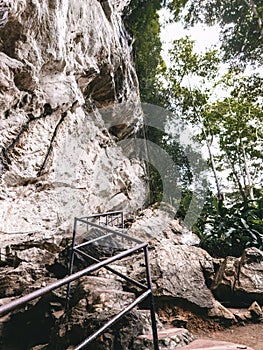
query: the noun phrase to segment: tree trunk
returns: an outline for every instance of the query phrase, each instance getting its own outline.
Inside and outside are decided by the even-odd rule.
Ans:
[[[211,148],[211,143],[208,139],[207,133],[206,132],[204,128],[203,131],[203,132],[205,136],[206,143],[208,150],[210,160],[211,164],[212,170],[214,177],[217,190],[217,194],[218,200],[222,200],[223,199],[223,195],[221,189],[219,179],[217,175],[216,166],[213,154]]]
[[[230,165],[232,170],[234,181],[235,183],[235,180],[237,184],[241,195],[243,200],[244,201],[245,201],[247,197],[245,192],[243,188],[239,178],[236,170],[233,163],[228,160],[228,162]]]
[[[248,185],[249,194],[249,198],[252,200],[256,199],[254,197],[253,185],[250,174],[249,170],[248,163],[244,146],[241,140],[241,144],[243,155],[245,168],[245,172]]]

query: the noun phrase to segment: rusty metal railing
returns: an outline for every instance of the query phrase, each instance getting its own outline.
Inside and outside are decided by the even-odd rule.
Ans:
[[[143,242],[138,239],[123,233],[124,221],[122,212],[109,212],[111,213],[98,214],[80,218],[75,218],[74,224],[72,244],[72,252],[70,266],[69,276],[59,280],[51,284],[12,301],[4,305],[0,306],[0,316],[10,313],[15,309],[21,307],[34,299],[39,298],[62,286],[67,285],[67,307],[69,307],[70,295],[70,286],[72,282],[101,268],[104,268],[136,286],[141,289],[141,294],[130,304],[126,307],[94,333],[87,338],[74,349],[80,350],[84,348],[102,334],[136,306],[146,299],[150,298],[150,308],[154,350],[159,350],[157,326],[156,321],[154,301],[150,271],[148,248],[148,243]],[[146,278],[146,284],[141,283],[109,266],[109,264],[130,256],[135,253],[143,253],[144,255]],[[88,247],[95,244],[106,242],[110,239],[116,243],[116,238],[120,239],[118,244],[113,248],[123,248],[124,240],[134,245],[100,261],[99,257],[95,257],[88,253]],[[94,262],[93,264],[79,271],[73,273],[74,263],[77,254]],[[85,233],[81,232],[83,242],[79,243],[77,238],[78,234],[78,224],[83,224],[86,228],[87,235],[92,227],[92,237],[86,240]],[[106,220],[102,223],[101,219]],[[119,215],[120,219],[116,219]],[[121,231],[116,230],[121,228]]]

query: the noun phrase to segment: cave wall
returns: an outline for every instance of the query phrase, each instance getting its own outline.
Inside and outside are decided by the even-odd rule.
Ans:
[[[121,16],[123,9],[129,1],[123,0],[0,0],[0,233],[0,241],[19,233],[49,232],[53,234],[59,229],[66,230],[71,227],[74,216],[119,209],[132,212],[144,205],[146,194],[144,165],[138,160],[129,158],[122,149],[120,141],[134,134],[142,122],[137,80],[132,60],[131,39],[124,29]]]

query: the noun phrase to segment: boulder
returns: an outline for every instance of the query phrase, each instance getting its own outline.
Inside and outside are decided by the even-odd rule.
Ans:
[[[59,234],[55,235],[52,232],[44,236],[37,233],[30,235],[21,234],[15,235],[3,235],[0,239],[0,267],[0,294],[0,298],[3,298],[17,296],[28,293],[34,290],[42,287],[54,281],[54,275],[50,274],[52,267],[49,272],[50,266],[54,266],[59,256],[59,252],[63,250],[66,239]]]
[[[171,209],[168,205],[167,208],[163,205],[163,210],[160,209],[154,205],[142,211],[133,223],[129,229],[129,234],[143,240],[148,242],[152,246],[170,244],[172,241],[172,244],[187,245],[195,245],[199,244],[200,240],[197,235],[180,225],[179,221],[174,219],[170,212]]]
[[[0,268],[0,298],[5,298],[19,295],[23,293],[28,287],[34,283],[34,279],[33,276],[37,273],[36,269],[34,265],[25,263],[21,263],[18,267],[14,269],[10,267],[8,268]],[[40,277],[39,273],[37,277]]]
[[[213,265],[212,260],[208,253],[201,249],[196,247],[186,246],[164,245],[166,246],[159,246],[153,253],[151,257],[151,272],[155,295],[162,297],[171,297],[185,301],[195,305],[201,308],[209,309],[213,307],[213,295],[207,286],[205,276],[213,273]]]
[[[228,323],[236,323],[237,321],[236,317],[235,316],[230,310],[225,307],[219,302],[216,300],[214,300],[214,307],[210,310],[208,312],[208,316],[212,317],[213,318],[221,320],[225,323],[228,321]]]
[[[171,298],[178,303],[179,301],[205,309],[210,309],[214,307],[213,296],[207,285],[212,274],[214,273],[213,260],[207,252],[200,248],[190,245],[198,242],[195,235],[183,229],[178,221],[170,218],[166,212],[156,209],[146,209],[136,222],[128,229],[128,234],[149,242],[150,264],[154,293],[156,297],[165,298]],[[143,281],[145,268],[144,269],[143,261],[137,258],[127,261],[127,267],[133,277]]]
[[[261,305],[263,305],[263,252],[256,248],[252,247],[245,250],[240,258],[230,257],[226,257],[221,264],[212,284],[211,288],[216,298],[226,305],[237,307],[248,307],[254,301],[258,302]]]
[[[252,319],[263,319],[263,313],[262,309],[256,301],[254,301],[250,306],[248,309],[249,313],[250,312]]]

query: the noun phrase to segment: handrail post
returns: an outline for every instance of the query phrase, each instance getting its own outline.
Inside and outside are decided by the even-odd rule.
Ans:
[[[118,216],[115,216],[115,221],[107,215],[105,221],[112,226],[117,219],[117,227],[120,228],[120,219],[122,231],[114,231],[112,228],[101,226],[96,223],[89,222],[88,218],[74,218],[73,235],[71,245],[71,251],[69,271],[69,275],[46,286],[36,290],[19,298],[15,299],[4,305],[0,306],[0,316],[5,315],[17,308],[22,306],[33,300],[41,297],[63,286],[67,285],[67,293],[66,297],[65,310],[69,311],[71,292],[71,283],[103,267],[120,277],[142,289],[143,292],[132,302],[94,333],[84,340],[75,350],[79,350],[85,347],[97,337],[114,324],[122,317],[143,301],[150,297],[150,312],[154,350],[159,350],[157,325],[156,318],[155,309],[150,270],[150,266],[148,248],[148,243],[144,242],[137,238],[129,236],[124,233],[124,219],[123,212],[118,212]],[[103,260],[98,259],[80,250],[85,246],[99,240],[112,235],[120,236],[122,240],[127,239],[132,242],[137,244],[133,247],[123,250],[117,254]],[[117,271],[109,266],[112,263],[120,260],[129,256],[136,252],[144,253],[147,285],[141,283]],[[77,236],[78,222],[86,224],[95,227],[105,230],[108,234],[92,239],[84,243],[78,244]],[[75,255],[80,254],[88,258],[92,259],[95,263],[78,272],[74,272],[74,263]],[[104,221],[100,219],[99,221],[100,225]],[[99,219],[104,217],[100,214]]]
[[[71,250],[71,254],[69,271],[69,275],[71,275],[73,272],[74,260],[75,256],[75,252],[74,250],[76,238],[77,224],[77,218],[74,218],[74,224],[72,241]],[[65,309],[68,310],[69,308],[70,295],[71,287],[71,283],[69,282],[67,286],[67,290],[66,301]]]
[[[148,248],[148,244],[145,248],[144,246],[144,251],[146,270],[146,276],[148,288],[151,290],[150,296],[150,310],[152,327],[152,331],[154,347],[154,350],[159,350],[158,332],[157,328],[157,324],[155,310],[154,295],[153,297],[152,284],[150,270],[149,255]]]
[[[121,215],[121,220],[122,232],[124,232],[124,213],[122,210]]]

